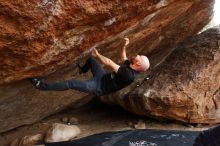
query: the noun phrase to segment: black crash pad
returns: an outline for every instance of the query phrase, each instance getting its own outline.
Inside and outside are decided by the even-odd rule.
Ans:
[[[72,141],[59,142],[53,143],[47,143],[46,146],[192,146],[194,142],[194,141],[199,134],[200,132],[185,131],[155,130],[133,130],[131,131],[111,132],[107,132],[90,136],[76,140]]]

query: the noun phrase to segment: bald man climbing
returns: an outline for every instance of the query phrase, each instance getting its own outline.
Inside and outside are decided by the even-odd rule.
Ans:
[[[147,71],[150,65],[149,61],[147,57],[142,55],[138,55],[134,57],[129,61],[126,54],[126,47],[129,43],[129,39],[125,37],[125,44],[120,53],[121,59],[123,62],[122,66],[115,63],[115,62],[108,58],[102,55],[94,48],[92,51],[92,56],[94,57],[90,57],[82,67],[78,65],[80,72],[81,73],[85,73],[89,71],[91,69],[93,76],[90,80],[69,80],[57,83],[48,83],[44,82],[37,78],[32,78],[31,81],[32,83],[37,89],[42,90],[50,90],[61,91],[71,89],[73,89],[88,93],[92,93],[96,95],[97,96],[99,96],[111,93],[121,89],[127,86],[133,82],[137,73],[143,72]],[[109,73],[105,71],[101,65],[95,58],[96,58],[103,64],[113,70]]]

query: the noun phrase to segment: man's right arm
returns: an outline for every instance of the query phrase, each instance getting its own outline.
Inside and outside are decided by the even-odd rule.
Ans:
[[[104,64],[106,66],[110,67],[113,71],[117,73],[120,66],[110,59],[102,55],[94,48],[92,51],[92,55],[100,60],[102,64]]]

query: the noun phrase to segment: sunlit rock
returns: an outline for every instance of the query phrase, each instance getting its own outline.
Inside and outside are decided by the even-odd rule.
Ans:
[[[213,11],[213,0],[205,0],[199,1],[183,0],[179,1],[173,0],[141,0],[135,1],[101,0],[86,1],[80,0],[70,0],[66,1],[60,0],[31,0],[33,1],[21,0],[17,1],[11,0],[0,0],[0,71],[0,132],[6,131],[25,124],[30,124],[62,110],[68,107],[77,107],[89,101],[92,96],[79,92],[73,90],[60,92],[47,92],[39,91],[31,86],[27,78],[35,76],[41,76],[46,80],[50,82],[62,81],[69,79],[86,79],[90,75],[84,76],[78,76],[76,68],[76,63],[83,60],[88,54],[88,49],[96,45],[100,52],[116,61],[118,60],[118,52],[122,46],[123,38],[126,36],[130,38],[130,44],[127,49],[128,57],[137,53],[155,57],[151,60],[152,67],[162,60],[175,46],[175,45],[198,32],[209,22],[212,17]],[[164,52],[161,54],[154,56],[159,52]],[[57,73],[50,74],[55,71]]]

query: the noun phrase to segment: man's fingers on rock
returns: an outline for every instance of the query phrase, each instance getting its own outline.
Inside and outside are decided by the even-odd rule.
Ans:
[[[129,41],[129,38],[125,37],[127,38],[124,38],[125,41]]]

